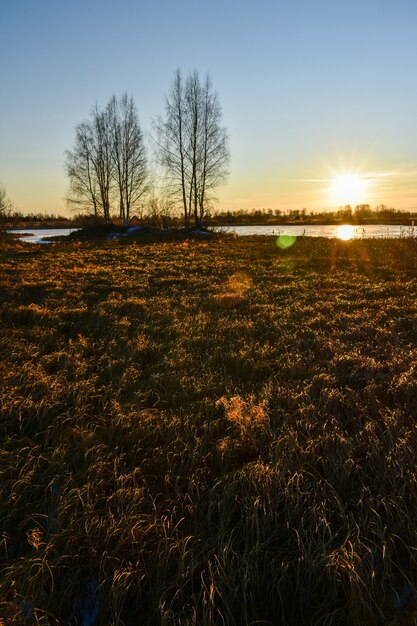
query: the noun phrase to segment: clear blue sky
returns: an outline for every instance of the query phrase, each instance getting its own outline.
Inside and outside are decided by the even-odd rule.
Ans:
[[[417,207],[417,2],[413,0],[315,0],[250,0],[1,0],[0,77],[0,179],[19,210],[64,213],[67,184],[63,167],[63,151],[72,146],[75,125],[87,117],[94,103],[105,104],[112,94],[120,95],[125,91],[134,96],[143,130],[151,132],[151,120],[163,112],[164,97],[178,66],[186,73],[195,68],[202,74],[209,73],[218,92],[231,142],[231,165],[229,183],[218,191],[219,208],[308,208],[333,207],[340,199],[328,192],[336,175],[350,173],[361,176],[366,183],[362,200],[374,204],[385,203],[398,208]]]

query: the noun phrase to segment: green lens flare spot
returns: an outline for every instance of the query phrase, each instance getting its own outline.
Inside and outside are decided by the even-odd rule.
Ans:
[[[279,248],[284,250],[289,248],[294,244],[296,240],[296,236],[287,234],[283,234],[278,236],[276,240],[276,244]]]

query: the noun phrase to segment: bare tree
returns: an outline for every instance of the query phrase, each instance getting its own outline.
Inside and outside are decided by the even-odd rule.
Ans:
[[[97,179],[100,195],[103,218],[106,223],[110,221],[111,195],[112,189],[114,165],[113,156],[113,148],[110,131],[109,118],[107,111],[99,111],[96,105],[93,111],[93,124],[92,147],[93,162]]]
[[[226,130],[221,124],[222,120],[222,113],[217,94],[213,89],[210,77],[207,76],[200,93],[201,121],[199,132],[200,151],[197,170],[198,174],[197,189],[198,207],[194,209],[196,222],[202,222],[208,205],[213,199],[212,191],[226,180],[230,156],[228,146],[228,138]]]
[[[180,70],[177,69],[170,92],[165,100],[165,120],[160,116],[155,124],[158,138],[158,154],[160,163],[165,170],[168,182],[168,191],[172,197],[178,196],[181,200],[185,225],[189,223],[190,210],[187,191],[189,174],[186,170],[186,155],[187,121],[184,85]]]
[[[113,173],[119,196],[119,213],[124,225],[128,224],[133,209],[137,208],[144,195],[149,190],[146,154],[143,137],[139,123],[136,107],[132,98],[125,93],[118,101],[114,95],[111,99],[106,109],[109,122],[109,128],[112,144],[112,153],[114,166]]]
[[[93,110],[89,120],[77,125],[75,141],[73,149],[65,151],[65,168],[70,181],[70,195],[68,199],[69,204],[87,211],[97,217],[102,217],[106,223],[110,220],[110,215],[113,169],[112,146],[109,130],[108,115],[106,111],[100,111],[96,105]]]
[[[146,156],[142,132],[140,128],[136,109],[133,99],[124,94],[118,101],[114,95],[104,110],[100,110],[96,104],[89,120],[77,125],[74,148],[65,152],[65,167],[70,180],[70,191],[69,204],[85,210],[97,217],[102,217],[106,223],[110,221],[112,202],[117,195],[119,206],[119,215],[126,227],[133,209],[137,208],[143,196],[148,190],[148,182]]]
[[[228,138],[226,130],[221,124],[222,114],[217,95],[213,90],[211,81],[208,76],[202,86],[197,70],[189,75],[184,83],[180,71],[177,70],[171,90],[166,98],[165,107],[165,119],[159,117],[156,124],[159,161],[166,172],[171,194],[179,200],[182,205],[185,225],[189,224],[192,216],[196,225],[201,225],[208,206],[213,199],[212,191],[226,179],[229,160]]]
[[[93,132],[90,122],[84,122],[76,126],[76,136],[73,151],[69,150],[65,151],[65,168],[70,181],[70,195],[67,199],[68,204],[82,211],[86,211],[98,218],[101,212],[101,208],[99,188],[92,153],[92,138]]]

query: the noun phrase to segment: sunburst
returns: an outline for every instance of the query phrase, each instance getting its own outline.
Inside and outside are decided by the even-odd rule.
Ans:
[[[367,199],[367,194],[369,186],[369,181],[358,174],[354,173],[341,173],[334,177],[328,190],[334,204],[341,206],[349,205],[354,206],[366,203]]]

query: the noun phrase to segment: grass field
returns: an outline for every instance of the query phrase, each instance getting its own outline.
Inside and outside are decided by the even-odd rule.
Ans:
[[[303,238],[285,251],[276,246],[273,238],[222,238],[211,241],[149,244],[92,243],[33,246],[21,244],[0,253],[0,429],[0,520],[1,542],[0,624],[166,626],[257,625],[393,625],[417,623],[417,243],[413,240],[344,241]]]

